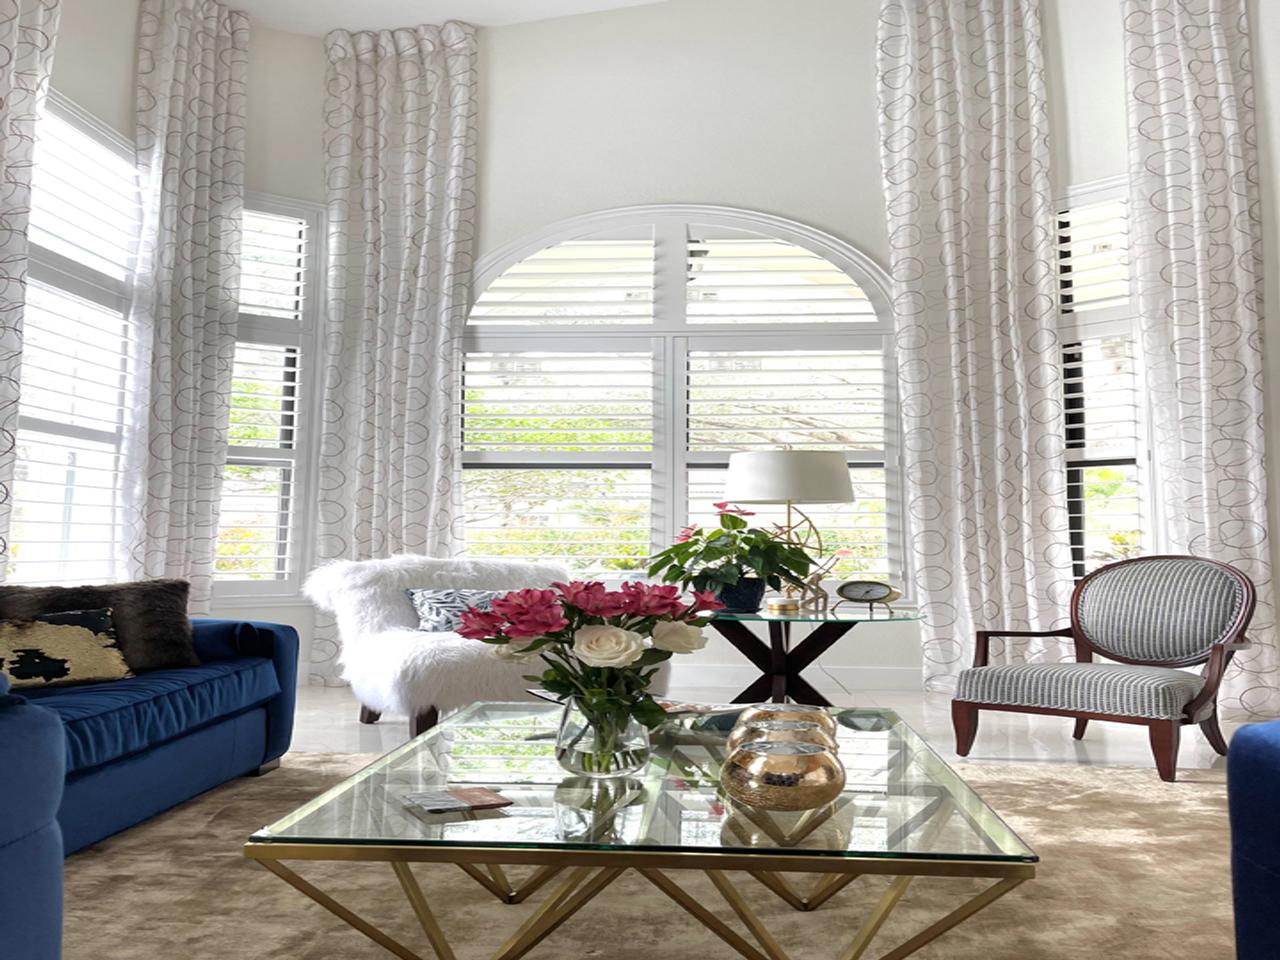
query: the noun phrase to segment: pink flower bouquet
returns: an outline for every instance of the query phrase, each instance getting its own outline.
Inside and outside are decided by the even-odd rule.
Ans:
[[[462,613],[458,634],[493,645],[497,657],[521,663],[539,656],[547,667],[541,674],[526,677],[562,699],[572,698],[589,720],[602,724],[632,718],[652,729],[666,717],[647,689],[660,664],[677,654],[687,654],[703,647],[706,641],[701,629],[709,619],[703,615],[722,607],[710,592],[696,592],[687,601],[676,586],[624,582],[619,590],[610,590],[602,582],[553,583],[553,589],[516,590],[494,600],[487,611],[473,608]]]

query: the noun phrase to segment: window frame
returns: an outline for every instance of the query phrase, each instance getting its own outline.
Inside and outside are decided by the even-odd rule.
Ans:
[[[1071,311],[1062,301],[1062,271],[1055,271],[1060,352],[1064,386],[1064,433],[1066,468],[1066,494],[1073,577],[1077,581],[1090,572],[1085,552],[1084,471],[1091,467],[1135,465],[1138,478],[1140,521],[1140,551],[1159,552],[1164,548],[1160,518],[1161,500],[1153,494],[1156,487],[1150,431],[1150,392],[1146,389],[1136,285],[1131,272],[1128,303]],[[1137,441],[1134,457],[1089,457],[1087,447],[1070,447],[1070,442],[1085,439],[1076,435],[1084,426],[1070,421],[1071,413],[1084,411],[1083,390],[1067,394],[1068,370],[1083,363],[1078,352],[1083,340],[1125,336],[1132,341],[1137,395]],[[1069,209],[1129,199],[1129,177],[1121,175],[1068,186],[1055,202],[1055,248],[1060,234],[1059,222]],[[1072,457],[1073,450],[1082,450],[1085,455]],[[1127,252],[1132,256],[1131,241]]]
[[[310,242],[306,254],[303,310],[298,320],[240,313],[236,336],[237,344],[243,343],[295,347],[299,352],[298,375],[299,385],[293,447],[285,449],[228,442],[227,463],[248,465],[288,463],[291,471],[292,512],[289,525],[289,569],[284,577],[268,580],[214,579],[213,596],[215,602],[234,600],[240,606],[257,601],[265,607],[298,597],[314,548],[319,426],[322,399],[320,385],[323,369],[319,354],[326,233],[326,214],[324,205],[265,193],[247,192],[244,210],[306,220]]]
[[[888,275],[873,259],[839,238],[802,223],[760,212],[718,205],[658,204],[614,208],[565,219],[498,247],[479,260],[473,275],[472,304],[503,272],[541,250],[560,243],[652,227],[654,244],[653,322],[649,323],[596,325],[467,325],[462,336],[459,365],[468,352],[523,351],[585,352],[632,349],[652,350],[655,406],[653,450],[649,453],[567,453],[556,456],[555,467],[642,463],[652,470],[651,548],[656,550],[671,543],[684,525],[688,499],[687,468],[727,465],[727,456],[685,450],[687,410],[680,385],[690,350],[751,349],[753,345],[782,344],[791,349],[874,349],[882,353],[885,372],[885,445],[883,463],[848,452],[849,465],[883,467],[886,473],[886,508],[891,579],[906,592],[912,582],[905,518],[900,451],[901,429],[897,392],[893,313]],[[874,320],[847,323],[789,323],[784,326],[735,322],[686,324],[687,236],[691,223],[740,230],[792,243],[831,261],[861,287],[874,311]],[[534,462],[515,454],[462,451],[461,470],[507,465],[544,466],[552,462],[549,456]]]

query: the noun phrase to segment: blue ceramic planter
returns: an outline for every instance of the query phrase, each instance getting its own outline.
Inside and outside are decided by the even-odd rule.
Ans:
[[[759,611],[766,591],[766,584],[763,579],[752,577],[743,577],[735,584],[722,586],[718,594],[718,599],[725,605],[724,612],[731,613],[754,613]]]

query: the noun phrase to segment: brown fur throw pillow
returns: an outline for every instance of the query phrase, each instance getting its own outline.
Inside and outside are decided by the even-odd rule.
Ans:
[[[73,587],[31,587],[12,585],[0,585],[0,620],[33,620],[45,614],[110,607],[120,649],[130,669],[136,672],[198,665],[187,608],[189,585],[185,580],[158,579],[145,581]]]

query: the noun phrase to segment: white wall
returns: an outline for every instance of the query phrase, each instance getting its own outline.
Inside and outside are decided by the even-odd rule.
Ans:
[[[844,237],[883,261],[887,243],[879,184],[875,103],[874,40],[877,4],[874,0],[798,0],[782,5],[766,0],[683,0],[673,3],[482,30],[479,66],[481,91],[480,246],[484,251],[557,219],[610,206],[652,202],[696,202],[744,206],[800,220]]]

